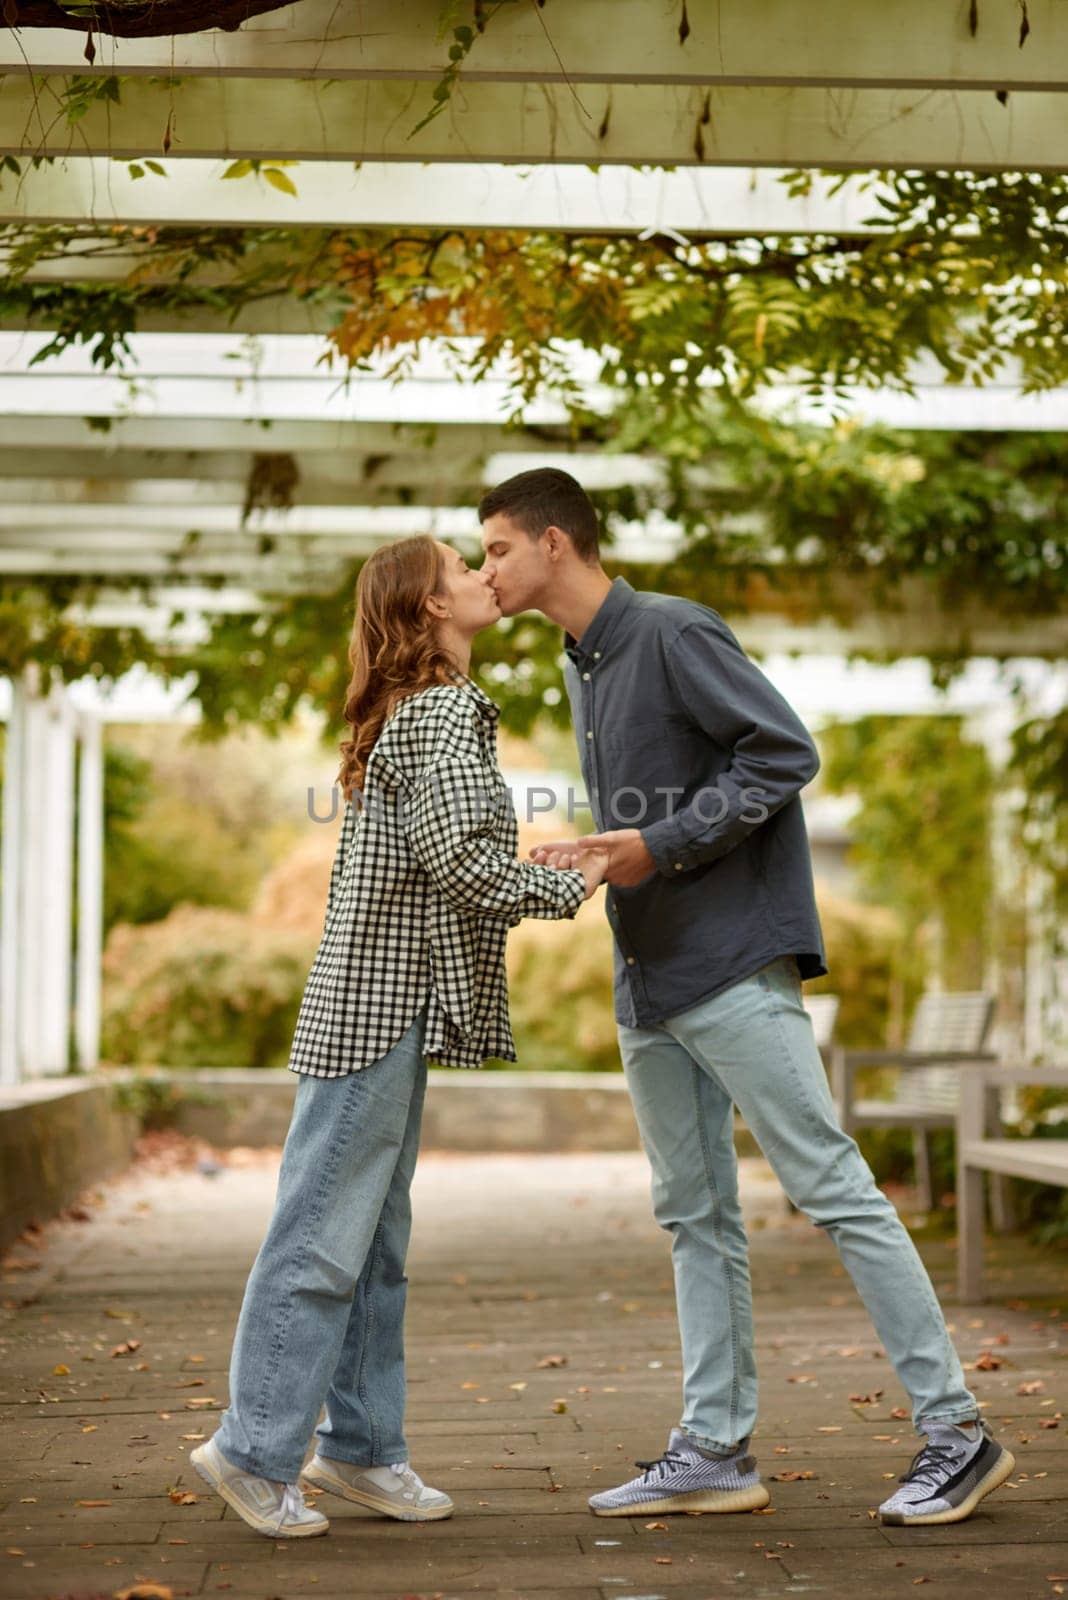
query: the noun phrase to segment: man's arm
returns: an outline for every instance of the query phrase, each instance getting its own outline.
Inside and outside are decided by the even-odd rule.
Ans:
[[[642,841],[658,871],[669,877],[724,856],[800,791],[817,773],[820,761],[811,737],[789,705],[746,654],[721,619],[710,614],[685,626],[673,641],[667,656],[668,669],[681,704],[712,741],[731,752],[728,766],[717,775],[711,774],[691,800],[671,815],[640,830]]]

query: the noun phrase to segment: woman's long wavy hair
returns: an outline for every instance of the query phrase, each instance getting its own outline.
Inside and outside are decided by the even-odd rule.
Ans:
[[[357,579],[355,615],[348,653],[352,673],[345,698],[344,715],[352,736],[340,745],[342,759],[337,779],[346,800],[363,785],[368,759],[386,720],[402,699],[423,689],[455,680],[457,667],[435,636],[434,623],[424,604],[430,595],[444,592],[444,569],[440,552],[430,535],[417,535],[377,549],[364,564]]]

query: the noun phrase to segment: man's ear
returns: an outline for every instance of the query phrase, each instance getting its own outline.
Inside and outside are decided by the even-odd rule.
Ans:
[[[545,536],[547,544],[547,554],[551,561],[558,561],[564,553],[564,543],[566,536],[562,530],[554,525],[550,524],[545,531]]]

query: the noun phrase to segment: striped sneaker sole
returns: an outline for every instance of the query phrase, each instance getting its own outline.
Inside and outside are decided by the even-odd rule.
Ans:
[[[730,1490],[701,1490],[609,1507],[590,1507],[595,1516],[615,1517],[683,1512],[725,1513],[760,1510],[769,1504],[770,1496],[762,1482],[749,1487]]]
[[[881,1521],[884,1525],[908,1527],[947,1524],[966,1519],[984,1498],[1008,1479],[1014,1470],[1016,1463],[1013,1455],[1002,1446],[1001,1454],[983,1478],[979,1480],[965,1499],[958,1504],[943,1511],[917,1515],[910,1515],[904,1512],[881,1513]]]

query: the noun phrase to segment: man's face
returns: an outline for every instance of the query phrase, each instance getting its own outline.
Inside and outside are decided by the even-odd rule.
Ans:
[[[482,571],[486,573],[504,616],[511,616],[528,609],[539,609],[550,571],[545,538],[534,540],[505,514],[497,513],[487,518],[482,527],[482,543],[485,555]]]

